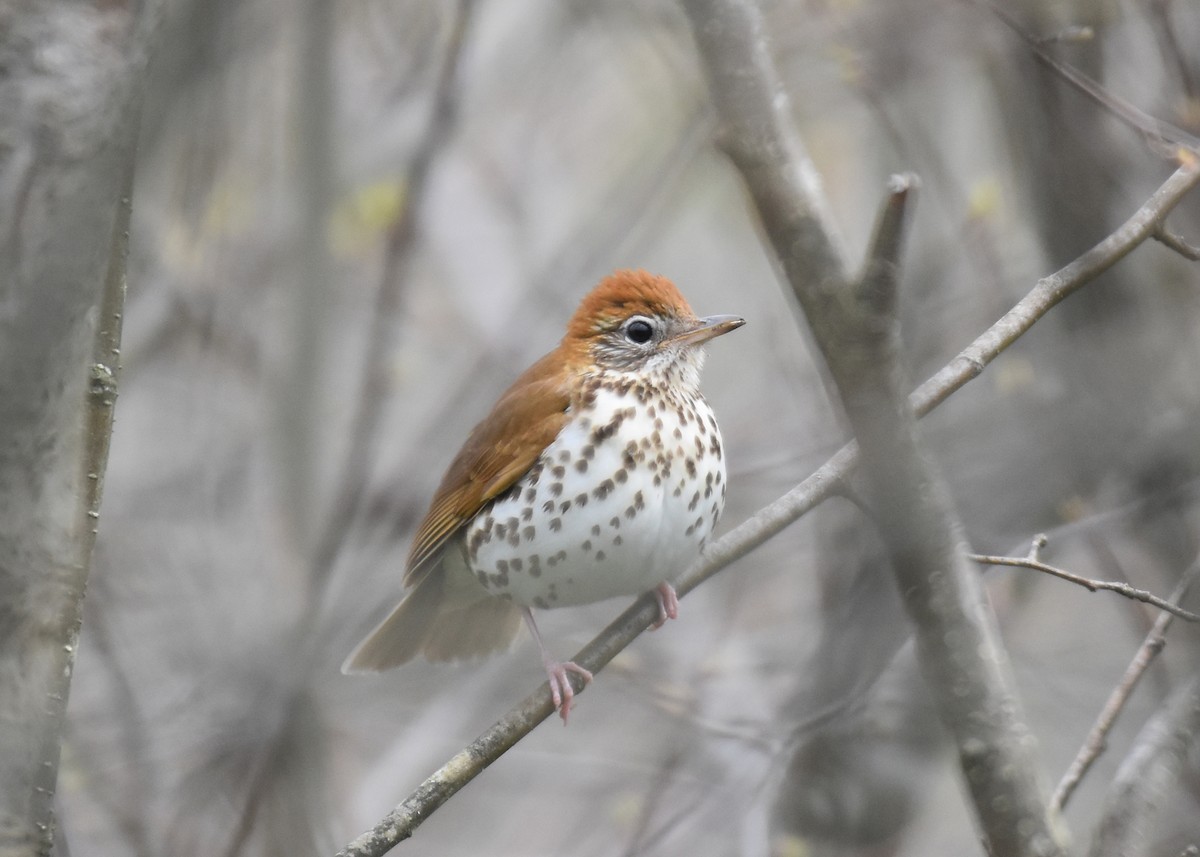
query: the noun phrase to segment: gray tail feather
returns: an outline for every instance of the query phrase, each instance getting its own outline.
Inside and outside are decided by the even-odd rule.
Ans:
[[[480,656],[508,648],[519,630],[521,619],[520,609],[506,599],[491,597],[465,603],[452,601],[443,597],[444,581],[441,574],[431,574],[424,577],[390,614],[363,640],[342,665],[343,674],[378,672],[400,666],[422,653],[429,661],[446,661]]]

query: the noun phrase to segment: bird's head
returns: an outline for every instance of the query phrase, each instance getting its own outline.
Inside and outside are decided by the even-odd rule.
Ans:
[[[563,345],[582,356],[599,371],[648,376],[696,388],[704,355],[702,344],[746,323],[738,316],[722,315],[698,318],[676,286],[667,278],[639,271],[618,271],[602,280],[583,300],[569,323]]]

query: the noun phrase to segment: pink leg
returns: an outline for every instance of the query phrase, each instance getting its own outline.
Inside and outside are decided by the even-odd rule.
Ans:
[[[530,608],[522,608],[524,618],[539,649],[547,674],[553,702],[565,726],[567,722],[574,695],[574,691],[567,673],[576,673],[582,677],[585,686],[593,680],[592,673],[572,662],[561,663],[551,657],[544,646]]]
[[[674,619],[678,617],[679,602],[676,592],[671,584],[664,582],[658,586],[655,592],[659,608],[659,619],[651,626],[651,630],[656,630],[662,627],[668,619]]]

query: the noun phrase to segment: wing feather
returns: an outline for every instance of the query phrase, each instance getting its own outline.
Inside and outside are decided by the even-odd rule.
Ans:
[[[565,424],[571,403],[570,388],[564,383],[563,358],[558,351],[548,354],[528,369],[501,397],[487,418],[474,428],[461,450],[451,464],[413,541],[408,560],[404,584],[411,585],[439,566],[438,559],[449,541],[490,501],[506,492],[531,468],[543,451],[557,436]]]

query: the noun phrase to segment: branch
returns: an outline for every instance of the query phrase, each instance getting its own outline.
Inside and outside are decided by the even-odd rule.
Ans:
[[[1200,248],[1190,243],[1180,236],[1170,231],[1164,223],[1158,223],[1152,236],[1158,241],[1190,261],[1200,261]]]
[[[1165,645],[1165,634],[1176,614],[1165,609],[1158,617],[1120,681],[1106,702],[1080,750],[1057,787],[1052,798],[1051,807],[1059,812],[1063,809],[1082,779],[1106,747],[1108,735],[1144,673]],[[1179,604],[1200,573],[1200,557],[1183,574],[1170,598],[1170,604]]]
[[[1147,852],[1147,845],[1154,841],[1150,825],[1159,817],[1159,811],[1172,792],[1181,788],[1178,780],[1200,733],[1200,678],[1196,678],[1176,691],[1141,731],[1133,748],[1119,768],[1106,798],[1096,836],[1089,851],[1090,857],[1134,857]]]
[[[1164,599],[1145,590],[1138,589],[1125,582],[1115,581],[1105,581],[1090,579],[1040,561],[1036,556],[1024,557],[1012,557],[972,554],[968,554],[968,559],[982,565],[1024,568],[1041,572],[1076,584],[1093,592],[1102,590],[1115,592],[1127,598],[1149,604],[1163,611],[1190,622],[1200,622],[1200,615],[1179,607],[1177,598]]]
[[[6,142],[0,152],[0,403],[0,696],[0,854],[50,854],[55,844],[54,806],[63,729],[108,454],[118,369],[134,152],[147,57],[162,4],[153,2],[102,11],[72,2],[46,3],[6,8],[0,34],[0,103],[5,105]]]
[[[897,279],[896,259],[909,181],[895,180],[877,226],[864,272],[857,286],[848,282],[834,236],[821,217],[825,206],[815,182],[802,180],[815,172],[791,123],[788,100],[768,53],[763,23],[756,7],[745,0],[683,0],[714,98],[726,128],[725,148],[739,170],[834,379],[861,450],[874,515],[915,630],[918,657],[943,721],[953,736],[979,823],[993,855],[1065,854],[1065,831],[1048,815],[1046,795],[995,622],[977,576],[967,562],[962,527],[941,478],[917,442],[914,414],[905,395],[896,304]]]
[[[994,360],[1062,300],[1117,263],[1148,238],[1154,229],[1200,181],[1200,165],[1189,161],[1177,169],[1125,223],[1067,266],[1039,281],[1020,302],[909,396],[910,406],[923,417],[980,374]],[[412,834],[420,823],[552,712],[547,685],[543,684],[480,737],[443,766],[380,822],[337,854],[341,857],[378,857]],[[802,482],[708,546],[704,554],[675,587],[681,598],[728,566],[756,549],[840,490],[844,480],[855,471],[858,461],[857,445],[849,442]],[[655,600],[644,598],[633,604],[571,660],[595,673],[615,654],[632,642],[659,615]],[[585,690],[576,684],[576,694]]]

